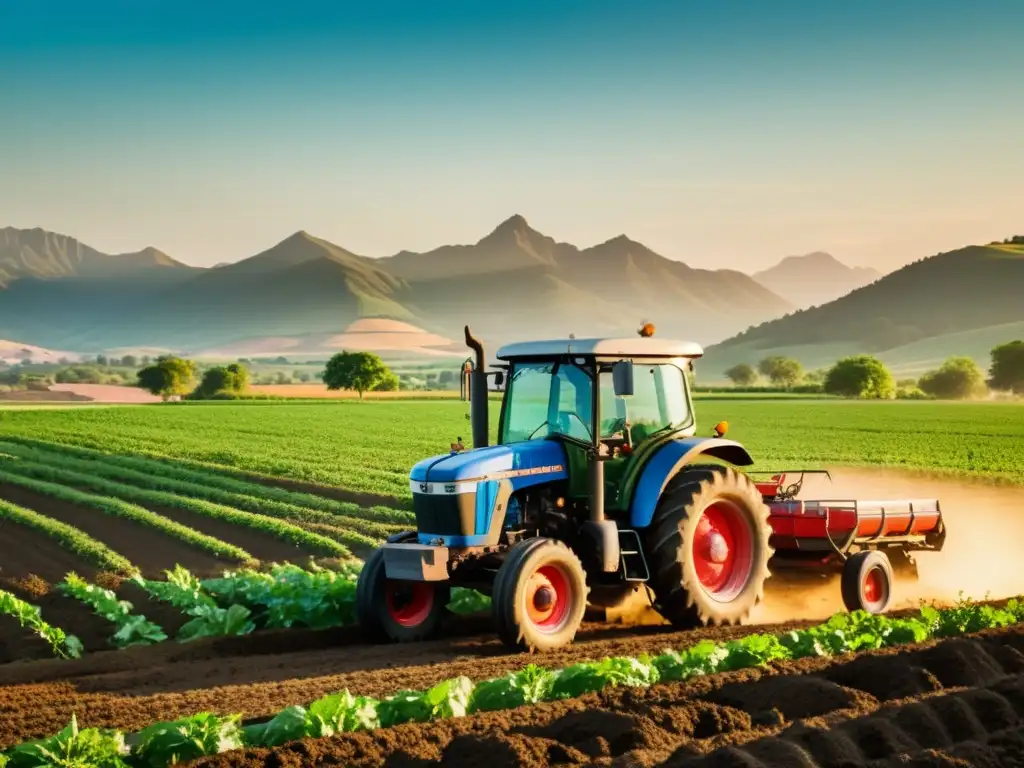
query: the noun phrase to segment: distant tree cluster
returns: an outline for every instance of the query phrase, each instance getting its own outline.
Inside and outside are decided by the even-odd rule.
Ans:
[[[347,352],[343,351],[330,358],[321,377],[329,390],[350,390],[358,392],[360,400],[366,391],[397,391],[399,387],[399,379],[384,363],[380,357],[369,352]]]
[[[757,382],[758,372],[771,380],[772,384],[782,389],[789,389],[799,382],[806,390],[819,384],[821,392],[839,397],[870,399],[932,399],[961,400],[986,398],[990,389],[1024,395],[1024,340],[1016,340],[991,349],[991,366],[988,379],[974,359],[964,356],[949,357],[939,368],[926,373],[918,379],[895,380],[889,369],[876,357],[864,354],[846,357],[838,361],[830,369],[803,373],[798,361],[780,357],[769,357],[762,360],[756,370],[748,363],[736,364],[724,373],[739,388],[749,388]]]
[[[992,360],[988,385],[994,389],[1012,392],[1018,395],[1024,395],[1024,340],[1018,340],[995,347],[991,352]]]
[[[138,373],[138,386],[144,389],[166,401],[173,397],[182,397],[189,393],[193,390],[198,374],[198,368],[194,362],[174,356],[160,356],[152,365],[142,368]]]

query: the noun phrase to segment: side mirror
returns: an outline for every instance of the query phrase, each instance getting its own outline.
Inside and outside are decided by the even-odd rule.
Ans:
[[[494,381],[496,387],[501,387],[504,382],[504,372],[499,371],[494,374]]]
[[[717,424],[714,429],[715,431],[715,437],[720,438],[724,436],[728,431],[729,427],[728,422],[722,421]]]
[[[631,397],[634,393],[634,378],[633,363],[629,360],[616,362],[612,367],[613,381],[613,387],[615,396],[620,398]]]

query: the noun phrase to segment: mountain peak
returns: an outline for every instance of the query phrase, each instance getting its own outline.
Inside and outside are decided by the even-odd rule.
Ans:
[[[771,268],[752,274],[755,280],[774,292],[788,299],[800,309],[827,303],[878,279],[881,275],[873,269],[848,266],[827,252],[816,251],[807,254],[787,256]]]
[[[514,214],[501,223],[496,229],[517,229],[525,227],[530,227],[525,217],[520,214]]]

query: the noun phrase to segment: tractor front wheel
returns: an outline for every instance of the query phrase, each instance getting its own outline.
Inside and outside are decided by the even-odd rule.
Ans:
[[[655,595],[655,609],[676,627],[682,629],[711,624],[737,624],[747,619],[753,607],[763,599],[765,582],[769,577],[768,563],[773,551],[770,546],[769,510],[756,486],[747,476],[727,467],[700,466],[683,470],[670,481],[660,500],[647,535],[647,549],[652,568],[651,585]]]
[[[588,590],[585,571],[578,557],[563,543],[552,539],[538,538],[521,542],[510,550],[496,575],[492,597],[492,608],[499,636],[506,645],[521,651],[549,651],[571,643],[583,619],[587,604]]]
[[[450,597],[450,586],[446,583],[395,580],[387,578],[383,550],[377,549],[366,561],[359,575],[356,592],[356,611],[359,624],[370,637],[377,641],[410,642],[430,639],[439,631]]]

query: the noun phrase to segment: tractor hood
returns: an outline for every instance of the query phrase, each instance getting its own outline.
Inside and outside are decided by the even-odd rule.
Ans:
[[[534,440],[525,442],[486,447],[459,453],[452,453],[436,456],[417,463],[410,472],[411,490],[414,494],[429,491],[421,485],[464,485],[486,480],[509,479],[514,488],[568,477],[566,452],[561,444],[551,440]]]

